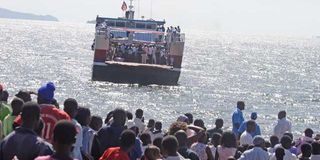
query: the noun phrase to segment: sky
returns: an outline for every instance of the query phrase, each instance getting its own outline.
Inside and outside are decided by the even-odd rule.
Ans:
[[[134,0],[136,13],[136,17],[144,16],[148,18],[152,17],[153,19],[160,20],[165,19],[169,25],[178,25],[184,28],[228,32],[242,32],[265,33],[292,33],[316,35],[320,35],[320,0]],[[96,15],[111,17],[115,17],[124,16],[121,7],[123,0],[0,0],[0,7],[17,11],[26,12],[45,15],[49,14],[57,17],[60,21],[69,22],[85,23],[88,20],[95,19]],[[126,0],[127,4],[130,1]]]

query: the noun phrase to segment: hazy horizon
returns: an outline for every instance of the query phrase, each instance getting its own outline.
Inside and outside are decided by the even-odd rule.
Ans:
[[[316,0],[302,1],[304,0],[202,0],[198,1],[184,0],[135,0],[136,19],[142,15],[146,18],[151,18],[151,7],[152,9],[152,18],[158,20],[166,19],[168,25],[179,25],[183,28],[196,29],[196,28],[217,31],[242,32],[265,33],[292,33],[314,35],[320,35],[320,19],[316,16],[320,15],[320,1]],[[57,17],[60,21],[67,22],[76,22],[85,23],[86,21],[95,19],[96,15],[108,17],[117,17],[124,16],[121,7],[123,0],[95,0],[91,1],[81,0],[71,0],[65,1],[59,0],[55,1],[49,0],[30,0],[26,1],[12,0],[2,0],[0,7],[21,12],[25,12],[44,15],[48,14]],[[127,4],[130,2],[126,0]]]

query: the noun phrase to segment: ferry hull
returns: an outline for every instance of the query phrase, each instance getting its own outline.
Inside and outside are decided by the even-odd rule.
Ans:
[[[103,63],[97,64],[97,63],[93,65],[92,80],[97,81],[106,81],[116,83],[138,84],[143,85],[157,84],[158,85],[178,85],[178,82],[180,74],[180,69],[167,68],[159,67],[144,65],[133,65],[115,64],[111,64]]]

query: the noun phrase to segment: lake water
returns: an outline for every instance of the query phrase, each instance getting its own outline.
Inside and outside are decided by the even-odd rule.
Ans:
[[[212,127],[216,118],[223,118],[225,122],[225,128],[229,128],[231,123],[231,115],[238,100],[243,100],[247,104],[244,113],[247,120],[252,111],[258,112],[258,122],[261,126],[263,134],[270,135],[277,120],[277,113],[281,110],[286,110],[289,118],[293,123],[293,130],[295,135],[301,134],[307,126],[319,132],[320,110],[320,39],[309,37],[265,35],[256,35],[208,32],[192,30],[183,30],[186,34],[186,44],[182,70],[178,86],[171,87],[163,86],[144,86],[116,84],[91,81],[91,70],[93,58],[93,53],[90,49],[94,36],[94,25],[86,24],[76,24],[57,22],[47,22],[0,19],[0,82],[4,83],[11,95],[15,93],[20,89],[35,90],[48,81],[56,83],[56,97],[61,105],[64,99],[71,97],[76,98],[80,104],[91,108],[92,113],[104,117],[113,108],[122,107],[133,112],[138,108],[142,108],[145,112],[145,119],[153,118],[162,121],[166,127],[180,115],[187,112],[193,113],[195,118],[203,118],[208,128]]]

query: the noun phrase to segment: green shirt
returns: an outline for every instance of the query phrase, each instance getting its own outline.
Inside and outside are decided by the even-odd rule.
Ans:
[[[0,121],[3,121],[6,116],[11,114],[11,110],[9,106],[2,102],[0,102]]]
[[[7,115],[4,120],[3,123],[3,135],[6,136],[12,132],[13,130],[13,124],[16,117],[17,116]]]

